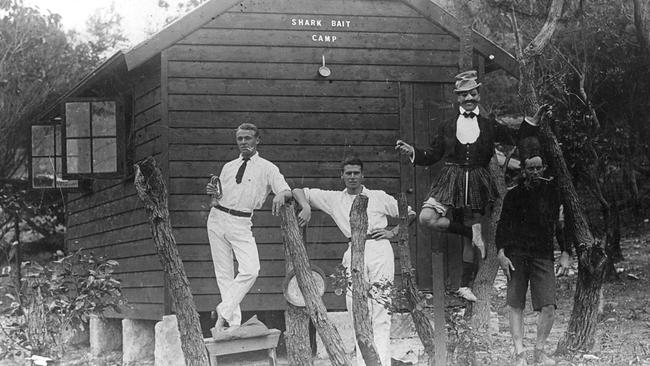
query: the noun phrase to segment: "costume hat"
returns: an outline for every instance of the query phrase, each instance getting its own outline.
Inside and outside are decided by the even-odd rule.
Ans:
[[[470,70],[461,73],[455,76],[455,80],[456,79],[454,92],[458,93],[463,92],[469,91],[477,88],[482,84],[477,82],[477,72],[474,70]]]

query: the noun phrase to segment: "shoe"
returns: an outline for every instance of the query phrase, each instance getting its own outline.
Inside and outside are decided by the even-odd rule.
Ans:
[[[224,327],[222,330],[222,332],[227,333],[232,332],[237,330],[242,326],[238,325],[229,325],[228,327]]]
[[[479,250],[481,254],[481,258],[484,259],[486,258],[486,253],[485,244],[483,240],[482,233],[481,224],[473,224],[472,227],[472,241],[473,245],[477,247]]]
[[[515,359],[514,366],[528,366],[526,359],[526,357],[525,352],[520,352],[522,353],[516,354]]]
[[[468,301],[475,302],[477,301],[477,298],[473,293],[469,287],[462,287],[457,290],[457,294]]]
[[[547,355],[545,353],[542,349],[535,349],[534,352],[534,359],[535,365],[550,366],[555,366],[556,362]]]
[[[217,309],[216,310],[211,312],[211,317],[212,319],[217,318],[216,322],[213,328],[217,331],[222,331],[228,327],[225,326],[226,322],[225,318],[222,316],[217,307]]]

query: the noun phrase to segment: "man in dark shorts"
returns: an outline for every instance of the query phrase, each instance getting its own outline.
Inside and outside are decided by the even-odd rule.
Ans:
[[[554,238],[560,213],[560,196],[556,185],[552,178],[545,178],[543,174],[546,168],[539,152],[539,143],[533,138],[525,149],[521,149],[526,155],[522,154],[522,181],[506,194],[500,219],[497,225],[496,239],[499,263],[508,280],[507,291],[507,304],[510,309],[509,323],[515,350],[517,366],[527,365],[524,346],[523,313],[529,282],[533,309],[538,312],[537,333],[534,354],[535,365],[551,366],[556,364],[543,350],[554,321],[556,305],[556,286],[554,268]],[[565,240],[558,238],[561,251],[559,275],[566,274],[570,265],[570,249]]]

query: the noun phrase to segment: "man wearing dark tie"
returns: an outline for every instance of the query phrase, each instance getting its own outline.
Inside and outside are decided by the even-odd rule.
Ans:
[[[541,110],[532,118],[525,118],[518,132],[486,116],[479,108],[480,97],[479,88],[481,84],[477,82],[477,72],[472,70],[456,75],[455,91],[460,112],[452,119],[441,123],[430,147],[422,149],[417,148],[399,139],[395,148],[403,154],[408,156],[414,165],[433,165],[439,161],[443,161],[443,166],[433,178],[428,198],[423,204],[419,217],[419,222],[434,230],[459,234],[471,239],[473,244],[481,251],[481,255],[485,256],[485,249],[481,226],[484,217],[488,217],[492,206],[498,195],[497,187],[487,167],[495,151],[495,142],[511,145],[515,145],[517,139],[537,134],[537,123]],[[448,213],[455,209],[462,210],[465,222],[452,221]],[[477,300],[468,288],[461,288],[459,294],[472,302]],[[458,263],[458,269],[463,267]]]
[[[235,131],[237,144],[240,152],[240,156],[224,165],[219,176],[221,190],[213,181],[207,184],[206,193],[218,199],[213,201],[207,223],[207,228],[216,278],[222,301],[216,308],[218,318],[215,326],[216,330],[235,329],[241,324],[241,311],[239,305],[256,280],[260,267],[259,258],[255,240],[252,234],[252,216],[255,209],[261,208],[267,197],[272,191],[275,195],[272,206],[272,214],[277,216],[280,208],[291,195],[291,190],[277,166],[260,156],[257,150],[260,139],[257,127],[250,123],[243,123]],[[238,272],[236,277],[234,271],[233,254],[238,263]],[[226,322],[228,327],[224,328]]]

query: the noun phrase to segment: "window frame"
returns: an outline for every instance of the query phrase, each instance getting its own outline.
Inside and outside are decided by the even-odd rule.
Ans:
[[[64,179],[77,179],[79,180],[91,178],[120,178],[124,176],[125,169],[126,153],[125,131],[126,129],[125,122],[126,118],[125,114],[126,110],[121,97],[87,97],[83,98],[69,98],[64,100],[61,104],[60,108],[62,119],[62,131],[61,136],[62,140],[63,166],[63,175]],[[116,172],[94,172],[93,155],[93,140],[104,137],[105,136],[93,136],[92,131],[92,109],[90,110],[89,131],[89,136],[80,138],[68,138],[67,134],[66,105],[69,103],[88,103],[92,106],[92,102],[114,102],[116,107],[115,116],[116,161]],[[68,146],[67,142],[74,139],[77,140],[89,140],[89,147],[90,173],[68,173]]]
[[[30,124],[30,136],[29,157],[28,178],[32,189],[39,190],[60,190],[68,192],[73,192],[83,190],[83,185],[81,181],[77,179],[72,179],[64,177],[63,165],[64,157],[62,133],[64,128],[63,123],[61,118],[55,117],[48,121],[41,121]],[[39,158],[55,158],[54,175],[54,186],[49,186],[47,187],[34,185],[34,160]],[[52,137],[53,147],[53,155],[34,155],[34,127],[54,127],[54,136]],[[76,186],[70,186],[62,187],[57,185],[57,171],[60,171],[61,179],[75,182]],[[56,136],[56,127],[60,128],[58,142]],[[61,159],[60,166],[57,167],[56,162],[57,157]],[[57,155],[57,144],[60,145],[60,155]]]

